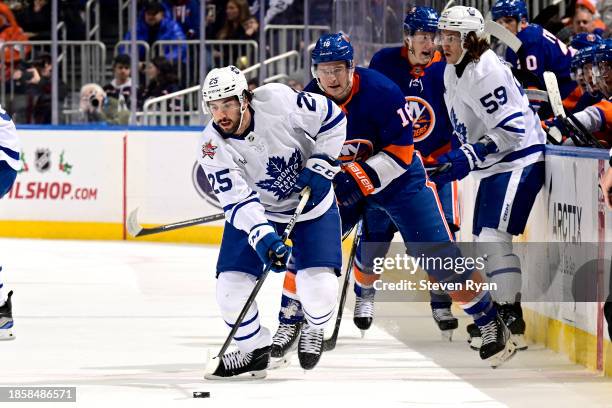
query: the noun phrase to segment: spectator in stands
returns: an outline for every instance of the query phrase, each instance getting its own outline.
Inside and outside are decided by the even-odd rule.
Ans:
[[[160,56],[153,59],[146,67],[146,73],[149,83],[142,90],[139,100],[144,102],[148,99],[157,97],[175,92],[179,90],[177,74],[174,65],[164,57]],[[180,97],[168,102],[168,109],[174,111],[179,110],[181,106],[181,99]]]
[[[576,3],[575,13],[572,20],[573,29],[574,33],[586,32],[601,35],[605,32],[606,28],[605,24],[600,19],[595,17],[596,10],[595,5],[588,0],[578,0]]]
[[[130,110],[121,110],[117,98],[109,97],[99,85],[94,83],[90,83],[83,86],[80,91],[80,100],[79,109],[83,117],[84,122],[89,123],[103,123],[115,125],[125,125],[129,123]]]
[[[48,0],[34,0],[29,3],[16,14],[17,21],[29,38],[36,40],[49,40],[51,37],[51,8]]]
[[[29,65],[25,64],[21,69],[16,70],[13,74],[13,79],[16,85],[16,92],[25,95],[26,104],[23,110],[18,113],[16,122],[21,123],[50,124],[52,114],[51,107],[51,86],[52,62],[50,54],[42,54]],[[58,98],[60,107],[62,106],[67,92],[65,84],[59,78],[58,89]]]
[[[187,39],[200,39],[200,2],[197,0],[165,0],[165,4],[169,10],[174,21],[179,24]]]
[[[248,80],[247,84],[248,86],[248,90],[251,91],[255,90],[259,85],[258,79],[254,78],[249,80]]]
[[[293,89],[297,91],[302,91],[304,90],[304,86],[302,82],[299,81],[294,78],[289,78],[287,82],[287,85]]]
[[[259,23],[256,18],[257,17],[250,15],[244,22],[243,20],[242,26],[245,34],[243,39],[252,40],[258,42],[259,38]]]
[[[157,41],[172,40],[185,40],[186,38],[180,26],[171,17],[166,15],[167,12],[162,3],[156,0],[149,0],[143,5],[143,10],[137,22],[137,39],[145,41],[151,46]],[[187,49],[186,45],[172,45],[163,47],[163,53],[170,61],[177,61],[179,58],[185,60],[187,53]],[[142,61],[145,57],[145,51],[144,47],[139,47],[139,55]],[[124,40],[130,40],[131,34],[129,30],[125,35]],[[120,49],[120,53],[127,53],[126,49],[123,45]]]
[[[242,24],[244,22],[249,18],[250,14],[248,4],[246,0],[228,0],[225,11],[226,14],[225,23],[219,31],[216,38],[222,40],[239,39],[245,39],[246,34]]]
[[[604,37],[607,38],[610,36],[610,32],[612,28],[612,0],[601,0],[598,4],[599,13],[603,22],[606,27],[605,34],[604,32]]]
[[[225,22],[225,12],[226,8],[227,0],[206,0],[206,39],[216,39],[219,31]]]
[[[9,7],[4,3],[0,1],[0,44],[11,41],[27,41],[28,39],[22,29],[18,24],[16,19]],[[13,67],[15,67],[18,61],[24,58],[30,51],[30,46],[25,47],[21,46],[7,46],[4,50],[4,54],[6,66],[4,81],[10,78]]]
[[[107,96],[117,99],[119,110],[130,110],[130,100],[132,83],[131,76],[131,60],[129,56],[125,54],[118,54],[113,61],[113,79],[110,83],[105,85],[103,89]]]

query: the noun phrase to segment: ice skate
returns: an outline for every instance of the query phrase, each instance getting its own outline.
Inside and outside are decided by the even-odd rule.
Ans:
[[[8,293],[7,299],[3,306],[0,307],[0,340],[14,340],[15,336],[13,332],[12,302],[11,298],[13,294],[13,290]]]
[[[471,349],[475,350],[479,350],[482,344],[482,336],[479,327],[474,323],[472,323],[467,326],[466,330],[467,330],[469,336],[468,341]]]
[[[271,352],[271,361],[270,359],[269,369],[283,368],[289,365],[293,352],[297,347],[297,340],[299,336],[302,324],[301,321],[300,323],[292,324],[280,323],[278,328],[272,339]]]
[[[453,316],[450,308],[432,308],[432,315],[441,332],[442,340],[448,341],[452,341],[452,336],[454,331],[458,326],[458,319]]]
[[[354,323],[362,332],[362,338],[365,334],[365,331],[369,329],[373,321],[374,307],[374,298],[364,298],[357,296],[354,311]]]
[[[298,356],[301,367],[306,370],[311,370],[316,366],[323,352],[323,345],[324,329],[313,329],[307,324],[305,324],[302,330],[298,347]]]
[[[219,380],[225,379],[229,380],[242,379],[258,379],[265,378],[267,374],[266,370],[268,366],[270,358],[270,346],[266,346],[245,354],[239,350],[227,353],[220,358],[214,358],[208,362],[206,368],[205,379],[212,380]]]
[[[522,309],[519,302],[514,303],[509,303],[499,304],[498,307],[499,314],[502,319],[510,331],[512,340],[516,346],[518,350],[526,350],[528,347],[525,337],[525,330],[526,326],[522,316]]]
[[[480,328],[482,335],[482,344],[479,351],[481,359],[489,362],[492,368],[496,368],[512,357],[517,352],[516,347],[510,337],[510,332],[499,316],[498,317]]]

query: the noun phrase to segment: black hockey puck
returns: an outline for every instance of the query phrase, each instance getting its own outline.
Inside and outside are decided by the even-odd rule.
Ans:
[[[206,392],[196,391],[194,392],[193,393],[193,398],[209,398],[210,396],[210,392]]]

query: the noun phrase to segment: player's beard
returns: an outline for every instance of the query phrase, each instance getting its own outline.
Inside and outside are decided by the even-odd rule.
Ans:
[[[233,134],[237,131],[239,126],[239,122],[237,122],[232,119],[227,118],[229,119],[225,119],[218,122],[217,125],[222,128],[225,133],[229,134]]]

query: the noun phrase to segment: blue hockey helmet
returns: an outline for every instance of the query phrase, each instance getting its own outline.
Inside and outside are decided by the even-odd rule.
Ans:
[[[350,67],[352,66],[353,56],[353,48],[348,39],[343,33],[335,33],[333,34],[325,34],[320,37],[315,46],[312,52],[312,63],[313,67],[318,64],[327,62],[340,61],[346,61]]]
[[[595,47],[594,54],[594,62],[598,64],[598,63],[603,62],[612,62],[612,39],[608,38]]]
[[[435,9],[423,6],[416,6],[409,11],[406,16],[403,23],[404,31],[411,35],[413,35],[416,31],[429,32],[434,33],[438,31],[437,24],[438,26],[439,14]]]
[[[592,33],[579,33],[574,35],[571,41],[571,46],[578,50],[597,44],[601,43],[603,41],[602,37],[596,34]]]
[[[528,20],[528,12],[527,7],[525,2],[521,0],[498,0],[491,9],[492,18],[496,21],[503,17],[514,17],[520,22],[523,18]]]
[[[592,64],[594,61],[595,53],[597,46],[598,45],[591,45],[580,50],[581,58],[581,65],[587,64]]]

